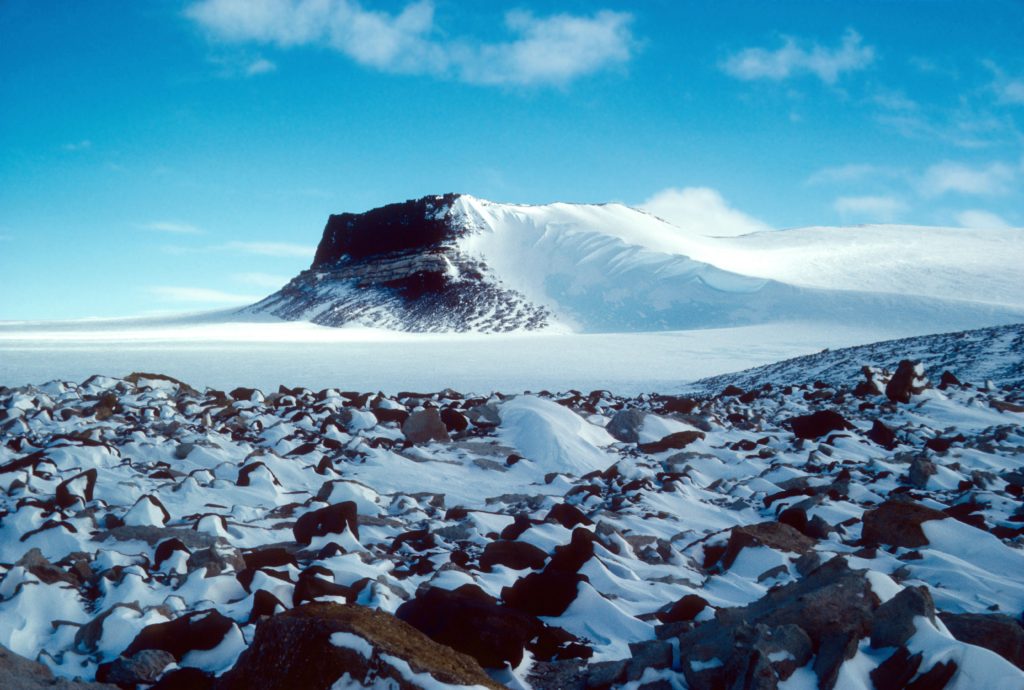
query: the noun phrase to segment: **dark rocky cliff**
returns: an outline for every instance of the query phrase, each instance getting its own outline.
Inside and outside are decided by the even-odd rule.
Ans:
[[[442,241],[452,238],[453,230],[448,218],[451,206],[457,198],[458,194],[446,194],[391,204],[359,214],[352,213],[332,214],[329,218],[311,268],[330,266],[342,259],[361,260],[372,256],[395,252],[420,251],[438,247]]]
[[[248,309],[290,320],[308,320],[321,325],[338,326],[353,324],[417,332],[460,331],[496,332],[540,329],[550,324],[551,315],[546,308],[531,303],[522,295],[501,285],[484,263],[460,252],[456,241],[469,231],[452,212],[458,194],[444,194],[388,205],[367,212],[330,215],[312,265],[276,293]]]

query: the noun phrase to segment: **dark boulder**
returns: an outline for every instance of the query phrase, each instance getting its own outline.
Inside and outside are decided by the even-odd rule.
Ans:
[[[163,562],[171,556],[176,551],[181,551],[187,555],[191,553],[187,546],[179,538],[171,538],[161,541],[157,546],[154,553],[153,564],[155,568],[160,568]]]
[[[885,394],[890,401],[900,403],[909,403],[913,395],[921,394],[927,385],[927,379],[920,364],[909,360],[901,360],[895,373],[886,385]]]
[[[525,542],[500,540],[487,544],[479,560],[480,569],[489,572],[494,565],[501,565],[516,570],[542,568],[548,556],[544,551],[533,545]]]
[[[867,435],[869,439],[880,446],[891,450],[896,446],[896,436],[893,430],[879,420],[875,419],[872,426]]]
[[[694,594],[689,594],[684,596],[673,604],[666,610],[659,612],[657,615],[658,620],[663,623],[670,623],[693,620],[696,616],[708,606],[708,602],[701,596]]]
[[[949,516],[941,512],[913,502],[889,500],[872,509],[865,512],[862,518],[862,542],[869,546],[883,544],[900,547],[915,548],[928,545],[928,541],[921,527],[922,523],[929,520],[943,519]]]
[[[418,690],[422,686],[408,679],[402,668],[406,665],[415,674],[429,674],[435,684],[478,686],[496,689],[501,687],[489,678],[474,659],[432,640],[414,627],[384,612],[363,607],[325,603],[313,603],[304,605],[259,622],[253,643],[240,657],[234,667],[217,681],[217,690],[279,690],[283,688],[302,688],[306,690],[328,690],[339,680],[347,677],[351,684],[388,686],[400,690]]]
[[[179,662],[189,651],[212,649],[220,644],[224,638],[235,625],[232,620],[212,609],[187,614],[171,621],[149,625],[141,630],[130,645],[122,652],[122,656],[131,657],[143,650],[153,649],[167,651]]]
[[[586,561],[593,557],[596,538],[593,532],[578,526],[572,533],[571,540],[569,544],[556,547],[546,570],[557,570],[574,573],[579,571]]]
[[[833,410],[820,410],[811,414],[793,417],[788,420],[788,424],[796,437],[804,439],[816,439],[834,432],[847,430],[854,428],[843,416]]]
[[[629,443],[637,443],[639,439],[639,432],[648,413],[640,410],[630,408],[618,411],[611,419],[605,428],[612,437],[619,441]]]
[[[425,444],[433,441],[446,442],[450,440],[448,429],[436,407],[412,412],[402,425],[402,431],[407,441],[414,444]]]
[[[794,648],[789,653],[815,654],[814,667],[821,687],[833,687],[841,664],[856,653],[858,641],[868,634],[879,601],[863,572],[850,569],[844,558],[835,557],[798,581],[769,591],[764,597],[744,607],[717,610],[715,619],[699,624],[680,638],[680,653],[682,658],[700,662],[718,658],[724,665],[696,670],[689,664],[683,664],[683,670],[691,688],[746,687],[743,676],[752,673],[768,685],[753,685],[749,687],[773,687],[792,667],[778,667],[764,663],[758,656],[768,657],[772,649],[764,646],[779,634]],[[804,635],[788,627],[799,628],[809,641],[810,650],[803,645]],[[784,628],[788,633],[775,632]]]
[[[923,659],[923,655],[918,653],[911,656],[905,647],[900,647],[891,656],[870,672],[870,678],[876,690],[901,690],[906,687],[917,672]]]
[[[938,616],[956,639],[966,643],[986,648],[1000,655],[1018,667],[1024,670],[1024,631],[1019,622],[1008,616],[1001,614],[956,614],[943,612]]]
[[[676,450],[684,448],[694,442],[705,438],[705,433],[700,431],[681,431],[669,435],[655,442],[639,444],[638,449],[644,453],[657,453],[669,450]]]
[[[875,612],[871,627],[871,646],[875,648],[890,647],[899,647],[905,644],[916,631],[914,619],[918,616],[923,616],[935,621],[935,610],[933,600],[927,587],[907,587],[879,607]]]
[[[808,552],[814,545],[814,540],[806,536],[792,526],[779,522],[767,522],[758,524],[735,527],[731,530],[729,539],[721,559],[723,569],[729,569],[743,548],[754,546],[765,546],[772,549],[802,554]]]
[[[503,668],[507,662],[514,668],[520,664],[526,644],[537,635],[544,626],[538,619],[523,612],[503,606],[476,586],[466,584],[453,591],[432,587],[400,606],[396,613],[397,617],[421,631],[435,641],[471,656],[486,668]]]
[[[579,583],[586,581],[585,577],[574,572],[546,569],[539,573],[532,573],[518,580],[511,586],[502,589],[502,599],[507,605],[536,616],[560,616],[576,598]]]
[[[545,522],[556,522],[568,529],[572,529],[579,525],[589,525],[593,524],[591,520],[576,507],[565,503],[561,503],[553,506],[544,519]]]
[[[293,528],[293,533],[296,541],[302,544],[309,544],[314,537],[335,533],[342,533],[347,527],[358,540],[359,536],[357,504],[352,501],[346,501],[306,513],[299,517]]]
[[[917,488],[922,489],[926,488],[929,478],[938,472],[937,466],[933,462],[922,456],[916,456],[911,460],[907,476],[907,480],[909,484]]]
[[[464,431],[469,427],[469,420],[461,413],[450,407],[445,407],[440,412],[440,417],[442,422],[450,434],[457,433]]]

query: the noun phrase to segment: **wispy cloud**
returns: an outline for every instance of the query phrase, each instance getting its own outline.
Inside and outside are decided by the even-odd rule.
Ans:
[[[89,140],[81,140],[81,141],[64,144],[61,148],[65,151],[70,152],[76,152],[86,150],[92,148],[92,142]]]
[[[260,58],[253,61],[247,66],[245,71],[247,76],[254,76],[275,71],[277,68],[274,63],[264,58]]]
[[[159,299],[170,302],[185,303],[220,304],[246,304],[258,301],[262,296],[231,293],[215,289],[196,287],[168,286],[153,286],[147,289],[151,295]]]
[[[559,85],[630,60],[635,49],[630,14],[603,10],[590,15],[560,14],[542,17],[517,9],[505,14],[505,27],[510,39],[492,43],[468,38],[451,38],[451,33],[436,25],[433,2],[426,0],[411,2],[395,13],[368,10],[355,0],[199,0],[188,7],[185,13],[215,40],[238,44],[255,43],[286,48],[301,46],[328,47],[369,68],[390,72],[454,77],[466,82],[484,85]]]
[[[896,178],[906,176],[907,172],[898,168],[861,163],[853,163],[844,165],[823,168],[816,171],[807,178],[806,183],[810,185],[815,185],[841,183],[851,183],[882,178]]]
[[[878,89],[871,97],[871,102],[887,111],[902,112],[910,112],[917,111],[920,107],[918,103],[906,96],[904,92],[898,90],[884,89]]]
[[[783,36],[783,45],[773,50],[757,47],[746,48],[731,56],[721,65],[725,72],[738,79],[751,80],[763,79],[781,81],[795,76],[812,74],[828,85],[834,84],[843,73],[864,70],[875,60],[875,50],[871,45],[862,45],[862,37],[854,29],[847,29],[838,47],[828,48],[815,43],[809,46],[802,45],[795,37]]]
[[[983,167],[974,167],[950,161],[945,161],[930,167],[925,171],[918,184],[919,192],[926,197],[939,196],[950,192],[973,195],[997,195],[1007,193],[1016,176],[1015,168],[1000,162],[995,162]]]
[[[682,229],[709,236],[733,236],[771,229],[767,224],[740,211],[731,207],[717,190],[704,187],[689,187],[687,188],[670,188],[657,193],[642,203],[640,208],[665,220]]]
[[[956,217],[956,222],[963,227],[977,229],[1008,229],[1012,227],[1010,223],[1002,217],[995,213],[983,210],[973,209],[960,212]]]
[[[845,220],[850,218],[883,222],[890,222],[908,209],[907,204],[898,197],[885,195],[870,196],[840,197],[835,200],[833,207]]]
[[[158,221],[139,224],[138,227],[142,229],[165,233],[194,235],[205,234],[202,229],[194,225],[186,223],[166,221]]]
[[[299,258],[312,258],[316,250],[313,246],[279,242],[243,242],[235,241],[214,249],[224,249],[258,255]]]
[[[274,289],[279,288],[291,281],[289,276],[257,272],[233,273],[231,277],[235,282],[261,288]]]
[[[1024,104],[1024,77],[1014,77],[1007,74],[998,64],[991,60],[987,60],[982,63],[992,72],[993,80],[989,87],[996,95],[997,99],[1000,103],[1018,105]]]

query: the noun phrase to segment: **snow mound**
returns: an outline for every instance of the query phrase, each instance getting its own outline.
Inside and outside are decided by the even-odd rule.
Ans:
[[[500,435],[502,439],[546,472],[560,472],[582,475],[595,470],[604,470],[614,462],[615,458],[600,449],[616,441],[602,428],[591,424],[569,409],[554,402],[530,395],[522,395],[505,402],[500,409],[501,426]]]

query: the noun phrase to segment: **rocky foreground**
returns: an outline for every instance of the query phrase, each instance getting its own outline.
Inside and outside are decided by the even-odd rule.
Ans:
[[[531,688],[1024,688],[1024,504],[1024,389],[1014,383],[957,380],[956,371],[927,371],[910,361],[893,361],[889,371],[870,367],[844,381],[724,387],[702,398],[656,395],[625,399],[606,392],[467,397],[452,391],[392,395],[304,389],[204,391],[155,373],[0,390],[0,688],[441,688],[454,686]]]

